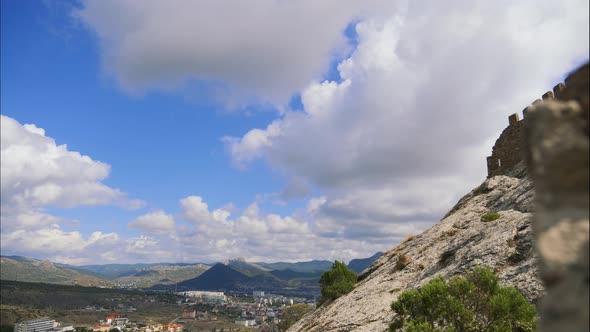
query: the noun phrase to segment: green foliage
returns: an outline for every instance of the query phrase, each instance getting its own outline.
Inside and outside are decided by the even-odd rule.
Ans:
[[[300,304],[295,304],[288,307],[284,310],[280,318],[280,322],[278,324],[279,331],[285,331],[300,319],[307,313],[313,309],[307,304],[302,303]]]
[[[440,277],[434,279],[418,290],[414,289],[403,292],[396,301],[392,303],[391,307],[395,314],[394,319],[390,326],[390,331],[420,332],[443,331],[447,332],[506,331],[536,331],[536,308],[525,299],[518,290],[512,287],[506,287],[498,285],[498,278],[489,268],[477,267],[464,277],[454,277],[447,281]]]
[[[320,279],[320,284],[322,297],[319,304],[322,304],[328,300],[332,300],[337,298],[352,291],[357,280],[357,274],[350,270],[344,262],[335,261],[332,267],[332,269],[323,273]]]
[[[480,220],[483,222],[487,222],[495,220],[500,218],[500,214],[496,212],[491,212],[493,213],[488,213],[482,216]]]
[[[1,324],[0,327],[0,332],[13,332],[14,330],[14,325],[5,324]]]

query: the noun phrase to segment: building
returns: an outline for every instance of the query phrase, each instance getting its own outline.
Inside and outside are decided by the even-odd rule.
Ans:
[[[255,320],[253,319],[239,319],[234,321],[235,324],[247,327],[254,326],[255,324]]]
[[[253,291],[253,297],[263,297],[265,296],[265,292],[263,291]]]
[[[192,319],[196,318],[196,310],[192,308],[186,308],[183,310],[182,317],[184,319]]]
[[[106,320],[107,324],[111,324],[117,319],[121,317],[121,315],[117,312],[113,312],[112,314],[106,317]]]
[[[226,297],[224,293],[223,292],[201,291],[185,291],[185,292],[178,293],[187,297],[193,298],[202,302],[210,302],[208,303],[214,302],[218,303],[222,302],[226,302]]]
[[[98,324],[93,327],[93,331],[98,332],[106,332],[110,331],[111,327],[109,324]]]
[[[167,327],[167,331],[170,332],[182,332],[183,328],[183,325],[179,324],[169,324]]]
[[[55,327],[47,331],[50,332],[68,332],[75,331],[75,328],[72,326],[63,326],[59,327]]]
[[[45,332],[50,330],[54,328],[55,320],[47,318],[40,318],[42,319],[37,319],[20,322],[15,324],[14,328],[14,332]]]
[[[128,318],[119,317],[112,320],[111,325],[117,326],[121,327],[126,325],[129,321]]]

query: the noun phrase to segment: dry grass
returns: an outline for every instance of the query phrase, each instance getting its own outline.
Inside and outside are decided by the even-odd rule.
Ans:
[[[413,261],[411,257],[405,254],[400,254],[396,263],[393,270],[394,270],[394,272],[403,270],[403,269]]]
[[[456,229],[452,229],[445,231],[443,234],[444,237],[449,238],[447,237],[452,237],[458,233],[458,230]]]
[[[416,237],[415,235],[411,234],[407,236],[400,244],[404,244],[409,242],[415,239]]]

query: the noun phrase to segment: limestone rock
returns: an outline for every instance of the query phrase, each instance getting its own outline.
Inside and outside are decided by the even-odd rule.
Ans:
[[[468,271],[477,265],[485,265],[497,271],[502,283],[516,287],[532,302],[536,302],[544,292],[539,276],[536,257],[533,246],[531,229],[533,196],[531,179],[521,176],[526,172],[521,162],[511,174],[516,176],[499,176],[491,177],[464,197],[459,202],[444,219],[421,234],[409,238],[383,255],[359,276],[361,280],[352,292],[310,313],[288,330],[291,331],[386,331],[393,316],[390,305],[404,290],[418,287],[438,275],[448,277]],[[481,222],[481,216],[490,212],[498,212],[501,218],[490,222]],[[411,260],[407,266],[396,264],[403,258]]]

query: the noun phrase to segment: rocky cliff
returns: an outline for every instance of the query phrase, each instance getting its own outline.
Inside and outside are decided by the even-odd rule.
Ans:
[[[531,226],[534,197],[532,183],[526,172],[525,165],[521,162],[506,175],[492,176],[460,200],[440,222],[421,234],[409,238],[386,253],[360,275],[360,281],[352,292],[314,311],[295,324],[289,331],[385,331],[392,318],[391,303],[406,289],[418,287],[439,275],[447,277],[462,273],[477,265],[489,266],[495,270],[504,284],[516,287],[532,302],[537,302],[544,290],[539,276],[537,258],[533,247]],[[501,218],[485,222],[480,217],[491,212],[498,212]]]
[[[494,269],[503,284],[517,287],[530,302],[539,303],[542,331],[566,330],[571,331],[588,331],[588,304],[589,178],[589,82],[590,71],[587,63],[569,75],[564,84],[560,83],[525,111],[525,119],[521,122],[516,114],[510,117],[509,126],[502,134],[494,146],[492,156],[488,158],[488,179],[461,199],[440,222],[420,235],[410,237],[386,253],[361,274],[356,288],[350,293],[311,312],[289,329],[289,331],[386,331],[392,318],[391,304],[404,290],[419,287],[436,276],[451,277],[481,265]],[[481,217],[497,211],[499,218],[487,221]],[[540,301],[546,286],[548,295]]]

